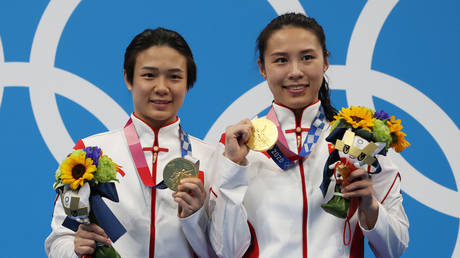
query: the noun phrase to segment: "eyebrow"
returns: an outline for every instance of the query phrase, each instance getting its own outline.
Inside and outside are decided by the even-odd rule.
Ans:
[[[158,71],[160,70],[156,67],[146,66],[142,67],[141,66],[141,70]],[[178,68],[173,68],[166,70],[171,73],[176,73],[176,72],[180,73],[184,73],[184,71],[182,69]]]
[[[272,56],[285,56],[289,54],[287,52],[277,51],[278,52],[273,52],[273,53],[269,55]],[[299,52],[302,54],[310,53],[315,51],[314,49],[310,48],[309,49],[305,49]]]

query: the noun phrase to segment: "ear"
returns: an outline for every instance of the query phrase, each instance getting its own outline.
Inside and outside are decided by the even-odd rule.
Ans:
[[[264,66],[261,61],[260,58],[257,60],[258,68],[259,66],[259,71],[263,78],[264,76],[265,80],[266,78],[267,80],[266,73]]]
[[[323,70],[324,73],[327,71],[329,66],[328,57],[326,57],[324,61],[324,65]]]
[[[133,86],[132,86],[131,82],[130,84],[127,78],[126,70],[123,70],[123,74],[125,83],[129,91],[132,91]]]

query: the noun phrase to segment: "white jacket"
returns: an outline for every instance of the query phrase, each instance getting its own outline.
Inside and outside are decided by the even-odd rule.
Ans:
[[[149,252],[153,252],[155,257],[194,257],[194,252],[201,257],[213,255],[207,237],[206,229],[208,220],[206,209],[202,208],[190,216],[184,219],[178,219],[178,205],[173,199],[171,189],[155,190],[144,185],[137,171],[129,150],[123,129],[120,129],[92,136],[83,140],[85,146],[97,146],[116,163],[121,166],[126,175],[122,177],[117,175],[119,183],[115,183],[120,201],[116,203],[102,198],[111,210],[127,230],[113,245],[121,257],[144,258],[149,256]],[[156,146],[160,147],[157,162],[153,163],[153,151],[144,151],[145,157],[150,170],[155,176],[157,184],[163,180],[162,171],[168,161],[181,156],[179,133],[179,118],[173,123],[160,128],[158,132],[154,132],[145,122],[132,115],[133,122],[143,148]],[[49,257],[63,258],[68,257],[76,257],[74,250],[74,232],[62,226],[65,214],[59,199],[55,205],[53,217],[51,225],[52,231],[45,242],[45,249]],[[200,160],[200,171],[204,171],[205,181],[205,190],[209,189],[209,182],[212,156],[214,152],[214,148],[193,137],[189,137],[192,148],[192,156]],[[152,201],[152,191],[155,196]]]
[[[358,224],[358,211],[351,218],[348,225],[344,220],[327,213],[319,206],[332,198],[334,187],[333,181],[329,186],[326,198],[323,198],[320,188],[325,163],[329,155],[328,144],[325,139],[329,133],[329,125],[326,125],[310,156],[298,164],[285,171],[281,170],[272,160],[262,153],[250,152],[247,158],[249,162],[248,166],[239,166],[227,159],[221,158],[222,166],[221,173],[213,189],[217,196],[211,195],[210,205],[214,208],[210,230],[211,243],[220,257],[239,257],[249,254],[262,257],[358,257],[363,253],[363,234],[368,240],[377,257],[396,257],[402,255],[408,244],[408,220],[402,205],[402,197],[400,193],[400,177],[397,169],[388,157],[382,156],[378,158],[383,169],[379,174],[373,175],[372,180],[376,198],[380,202],[377,222],[373,229],[366,230]],[[295,116],[291,110],[275,103],[273,106],[283,132],[296,128]],[[308,129],[320,106],[319,101],[304,109],[300,127]],[[290,149],[297,154],[296,133],[284,133]],[[302,144],[305,139],[307,132],[301,132]],[[343,244],[351,238],[352,242],[348,245]],[[343,236],[345,224],[345,237]]]

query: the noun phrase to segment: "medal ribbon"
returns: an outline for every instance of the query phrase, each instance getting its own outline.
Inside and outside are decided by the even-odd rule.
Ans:
[[[318,140],[325,125],[325,113],[321,105],[317,114],[311,124],[306,138],[303,144],[300,154],[296,154],[289,149],[286,139],[282,130],[279,122],[276,116],[273,105],[267,115],[267,119],[268,119],[275,123],[278,131],[278,140],[274,147],[267,152],[274,161],[281,169],[285,170],[295,165],[295,161],[303,158],[308,156],[311,152],[313,146]]]
[[[132,119],[130,118],[124,127],[124,131],[126,139],[128,143],[130,152],[134,162],[137,170],[144,184],[147,186],[159,189],[163,189],[167,188],[166,184],[163,181],[156,185],[155,184],[146,161],[144,153],[141,146],[140,141],[133,123]],[[181,154],[182,158],[187,157],[188,158],[192,157],[192,150],[188,134],[179,125],[179,133],[181,144]]]

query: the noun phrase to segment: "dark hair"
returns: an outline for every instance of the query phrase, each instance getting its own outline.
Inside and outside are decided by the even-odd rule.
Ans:
[[[137,35],[134,38],[126,49],[124,59],[124,68],[128,82],[132,84],[133,78],[134,68],[137,56],[141,52],[153,46],[167,46],[176,50],[186,58],[187,72],[187,89],[192,88],[196,80],[196,67],[191,50],[187,43],[181,35],[174,31],[159,27],[154,30],[148,29]]]
[[[256,42],[257,46],[257,50],[259,53],[259,58],[262,65],[264,65],[264,54],[266,50],[268,40],[272,35],[275,32],[285,27],[297,27],[305,29],[315,34],[321,46],[324,60],[328,59],[329,53],[326,47],[326,38],[322,27],[318,24],[314,18],[307,17],[303,14],[299,13],[286,13],[275,18],[267,25],[259,35]],[[337,110],[330,104],[330,95],[328,83],[324,77],[319,92],[319,97],[327,118],[330,122],[334,120],[333,116],[337,114]]]

